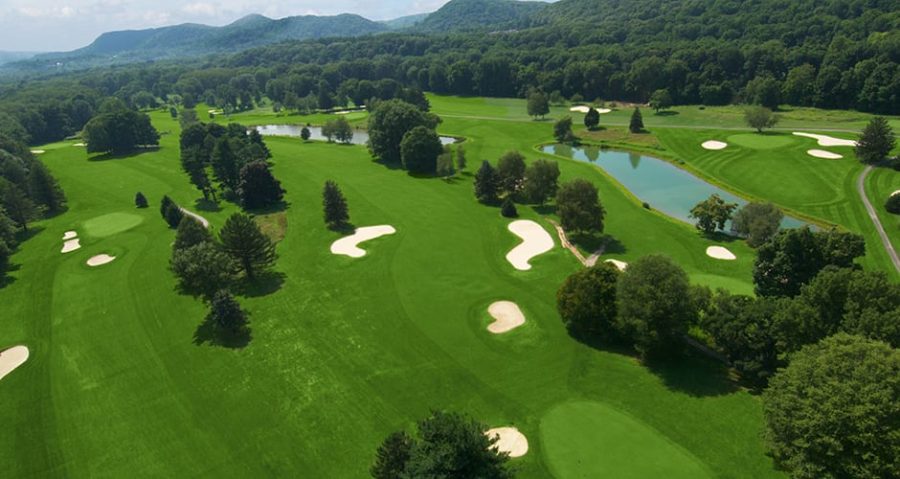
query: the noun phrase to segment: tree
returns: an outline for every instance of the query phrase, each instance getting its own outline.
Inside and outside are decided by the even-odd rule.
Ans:
[[[528,201],[542,205],[550,198],[556,195],[558,187],[558,180],[560,173],[557,162],[546,160],[539,159],[533,162],[526,168],[525,179],[523,187],[523,195]]]
[[[876,164],[885,160],[893,149],[896,143],[892,129],[887,120],[883,117],[878,117],[872,118],[864,129],[857,143],[856,150],[856,155],[862,163],[869,164]]]
[[[231,139],[227,136],[223,136],[215,141],[215,145],[212,152],[211,161],[214,174],[219,183],[233,192],[237,192],[240,180],[240,172],[243,165],[232,145]]]
[[[620,274],[618,268],[608,262],[600,262],[593,266],[579,271],[569,276],[557,292],[557,309],[569,333],[576,337],[608,339],[615,337],[617,310],[616,300],[617,286]]]
[[[500,187],[509,195],[515,194],[522,186],[526,169],[525,158],[522,154],[515,150],[511,150],[503,154],[498,161],[497,171]]]
[[[7,214],[4,208],[0,205],[0,243],[4,244],[11,250],[16,247],[17,243],[16,236],[16,226],[12,219]]]
[[[791,363],[772,378],[769,388],[763,394],[764,415],[766,422],[766,439],[776,461],[791,472],[792,477],[800,479],[841,478],[876,478],[897,477],[900,437],[897,433],[900,415],[900,352],[883,343],[841,333],[810,346],[806,346],[791,358]]]
[[[326,137],[329,142],[336,140],[342,143],[351,143],[353,136],[353,130],[346,118],[342,117],[335,118],[337,119],[327,121],[322,128],[322,135]]]
[[[159,136],[157,131],[152,125],[149,118],[146,114],[129,110],[122,110],[109,113],[101,114],[93,118],[84,126],[82,134],[88,153],[101,152],[105,153],[122,154],[130,152],[141,146],[158,146]]]
[[[177,228],[181,222],[184,216],[182,209],[178,205],[173,202],[166,209],[163,215],[166,222],[170,228]]]
[[[620,278],[617,289],[618,331],[633,344],[635,348],[642,356],[667,355],[680,351],[684,335],[697,316],[691,297],[688,276],[680,267],[667,257],[656,255],[650,255],[641,258],[629,265]]]
[[[6,212],[6,215],[19,227],[26,231],[28,223],[38,218],[41,213],[40,209],[20,188],[13,184],[5,181],[0,176],[0,204]]]
[[[732,218],[732,231],[746,238],[749,245],[755,248],[760,246],[770,239],[779,231],[784,215],[778,207],[771,203],[749,203],[737,211]]]
[[[436,172],[437,158],[443,151],[443,147],[437,134],[435,131],[424,126],[417,126],[407,132],[404,136],[400,144],[401,158],[402,164],[405,169],[413,173],[432,174]]]
[[[179,281],[179,286],[184,292],[203,296],[209,298],[218,291],[229,287],[234,280],[235,272],[239,270],[234,260],[211,241],[206,240],[184,248],[173,248],[173,253],[170,262],[170,267]],[[181,223],[187,223],[187,219]]]
[[[401,143],[407,133],[415,127],[421,126],[434,130],[440,122],[439,118],[432,114],[424,112],[412,105],[401,100],[394,100],[379,101],[372,110],[368,121],[369,147],[373,154],[386,163],[392,164],[401,163]]]
[[[376,453],[375,463],[370,467],[370,473],[374,479],[396,479],[401,478],[407,463],[409,460],[414,443],[414,439],[408,435],[404,430],[390,434],[379,447]]]
[[[160,205],[160,212],[161,216],[165,219],[167,211],[171,205],[175,204],[171,198],[166,195],[164,195],[161,200]]]
[[[501,205],[501,216],[508,218],[513,218],[518,217],[518,213],[514,202],[510,196],[507,196],[503,201]]]
[[[527,104],[527,109],[528,115],[536,119],[538,117],[542,118],[550,112],[549,98],[540,90],[534,90],[528,95]]]
[[[654,91],[649,100],[649,104],[658,114],[660,110],[668,109],[672,104],[672,98],[670,93],[668,89],[659,89]]]
[[[746,109],[744,114],[747,125],[757,130],[758,133],[761,133],[763,129],[774,127],[778,122],[780,118],[770,108],[763,106],[754,106]]]
[[[565,230],[584,233],[603,233],[605,211],[600,202],[598,189],[589,181],[579,178],[563,184],[556,195],[557,211],[562,226]]]
[[[885,209],[889,212],[893,214],[900,214],[900,194],[892,194],[887,200],[885,204]]]
[[[219,238],[222,243],[224,251],[237,261],[241,269],[246,275],[248,279],[254,279],[258,273],[274,264],[276,259],[275,246],[268,237],[264,235],[255,221],[245,214],[235,213],[227,219],[219,234]]]
[[[598,111],[591,106],[583,119],[585,127],[589,130],[595,130],[599,124],[600,120],[600,115]]]
[[[510,456],[497,450],[495,438],[484,435],[486,427],[477,421],[458,413],[436,411],[417,423],[417,437],[405,436],[401,433],[393,433],[379,448],[375,464],[371,471],[374,478],[478,478],[505,479],[513,477],[507,465]]]
[[[325,223],[332,229],[337,229],[347,224],[349,220],[348,206],[346,200],[339,187],[334,181],[329,180],[325,182],[323,190],[323,206]]]
[[[238,188],[238,192],[242,206],[246,209],[258,209],[274,205],[281,202],[285,191],[278,180],[272,174],[269,165],[266,161],[258,160],[247,164],[240,170],[240,182]]]
[[[475,195],[479,202],[490,204],[497,201],[498,191],[500,181],[499,177],[492,165],[485,159],[475,176],[474,186],[475,190]]]
[[[792,297],[798,294],[802,285],[806,284],[826,266],[850,267],[855,259],[865,254],[865,244],[863,238],[859,235],[834,231],[813,232],[807,226],[799,229],[789,229],[780,231],[758,249],[753,275],[757,296],[783,296]]]
[[[640,133],[644,131],[644,124],[642,119],[642,115],[639,108],[636,107],[631,116],[629,126],[629,131],[635,134]]]
[[[453,152],[447,147],[443,147],[443,153],[438,156],[436,164],[436,174],[441,177],[448,179],[455,174]]]
[[[50,173],[44,164],[38,161],[33,161],[30,166],[30,170],[28,176],[28,189],[31,199],[51,214],[59,213],[65,209],[66,198],[56,179]]]
[[[208,200],[211,194],[215,198],[214,190],[207,174],[206,161],[202,145],[193,145],[191,146],[182,146],[180,157],[182,169],[187,173],[192,184],[203,194],[204,198]]]
[[[576,138],[572,130],[572,121],[571,117],[567,116],[557,121],[554,125],[554,136],[558,142],[563,143],[573,142]]]
[[[134,199],[135,205],[138,208],[147,208],[148,206],[148,202],[146,198],[143,194],[142,192],[137,192]]]
[[[461,171],[466,169],[467,162],[466,157],[465,150],[463,145],[458,145],[456,149],[456,162],[457,168]]]
[[[308,127],[304,126],[301,130],[301,138],[304,142],[309,140],[311,136],[311,132]]]
[[[725,225],[731,218],[733,211],[739,206],[735,203],[727,203],[717,194],[712,194],[709,198],[699,203],[692,208],[690,212],[690,217],[697,220],[696,228],[709,235],[713,234],[717,230],[724,229]]]
[[[234,336],[246,333],[248,320],[245,313],[241,308],[239,304],[227,290],[221,290],[214,295],[210,303],[210,311],[207,317],[207,321],[213,325],[222,334]]]
[[[185,249],[204,242],[209,242],[213,240],[211,233],[199,221],[194,218],[186,215],[181,221],[177,227],[175,241],[173,245],[173,250]]]

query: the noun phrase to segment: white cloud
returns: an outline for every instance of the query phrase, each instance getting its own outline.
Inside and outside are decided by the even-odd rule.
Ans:
[[[197,14],[209,16],[214,16],[218,14],[218,10],[215,5],[208,3],[201,3],[191,3],[182,7],[182,11],[189,14]]]

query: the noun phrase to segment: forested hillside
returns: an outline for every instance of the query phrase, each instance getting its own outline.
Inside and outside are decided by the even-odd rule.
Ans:
[[[418,32],[435,33],[483,29],[487,28],[493,30],[526,26],[530,21],[532,16],[544,9],[548,4],[543,2],[533,1],[501,0],[452,0],[430,15],[413,30]]]

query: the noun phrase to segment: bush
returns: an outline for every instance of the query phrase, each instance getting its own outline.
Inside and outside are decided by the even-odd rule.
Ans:
[[[148,206],[148,202],[146,198],[141,192],[137,192],[134,201],[137,208],[147,208]]]
[[[885,207],[887,211],[893,214],[900,214],[900,193],[896,194],[892,194],[885,203]]]
[[[518,217],[517,209],[511,197],[507,196],[504,200],[501,206],[501,214],[503,217],[512,218]]]

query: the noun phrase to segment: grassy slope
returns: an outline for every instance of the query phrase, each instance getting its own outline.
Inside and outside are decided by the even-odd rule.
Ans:
[[[271,295],[241,299],[252,316],[253,342],[241,351],[192,344],[192,335],[205,313],[202,303],[174,293],[174,281],[166,267],[172,237],[155,208],[162,193],[189,207],[197,195],[177,167],[177,124],[159,113],[153,119],[165,134],[160,151],[107,161],[88,161],[82,149],[57,144],[43,157],[70,196],[70,212],[37,224],[36,233],[14,257],[13,282],[0,291],[5,321],[0,323],[2,341],[32,347],[30,362],[2,381],[0,419],[13,433],[0,437],[0,468],[14,476],[164,475],[283,476],[302,471],[312,477],[363,477],[377,443],[391,430],[408,427],[432,407],[466,410],[490,425],[516,424],[531,440],[531,454],[516,462],[523,478],[548,476],[538,428],[542,415],[556,404],[574,399],[601,400],[665,435],[721,477],[777,477],[760,441],[761,415],[758,399],[734,389],[704,361],[647,369],[628,356],[581,346],[566,335],[554,310],[555,289],[579,265],[561,248],[536,259],[532,272],[515,272],[502,256],[517,243],[495,210],[474,203],[469,175],[449,184],[439,180],[417,180],[371,162],[363,148],[271,139],[277,173],[289,191],[288,234],[280,245],[278,271],[285,273],[284,285]],[[609,212],[608,232],[622,243],[626,260],[651,252],[664,252],[710,283],[749,284],[750,251],[738,244],[731,245],[741,259],[734,263],[716,262],[702,254],[707,244],[689,227],[644,210],[590,165],[562,161],[564,179],[581,176],[597,183]],[[337,236],[321,227],[320,186],[328,178],[338,179],[347,196],[356,225],[393,224],[399,233],[370,243],[370,255],[357,261],[331,255],[327,247]],[[472,136],[467,147],[471,163],[548,139],[549,124],[448,120],[441,131]],[[151,209],[135,212],[145,220],[126,232],[102,238],[85,236],[81,223],[114,212],[135,213],[131,200],[138,189],[151,199]],[[522,331],[498,338],[485,334],[487,304],[500,298],[517,301],[530,319]],[[79,229],[84,247],[71,255],[59,255],[63,231]],[[119,255],[119,260],[102,268],[88,270],[83,261],[100,251]],[[235,207],[225,204],[223,212],[201,211],[217,227]],[[540,220],[530,208],[522,207],[524,216]]]

